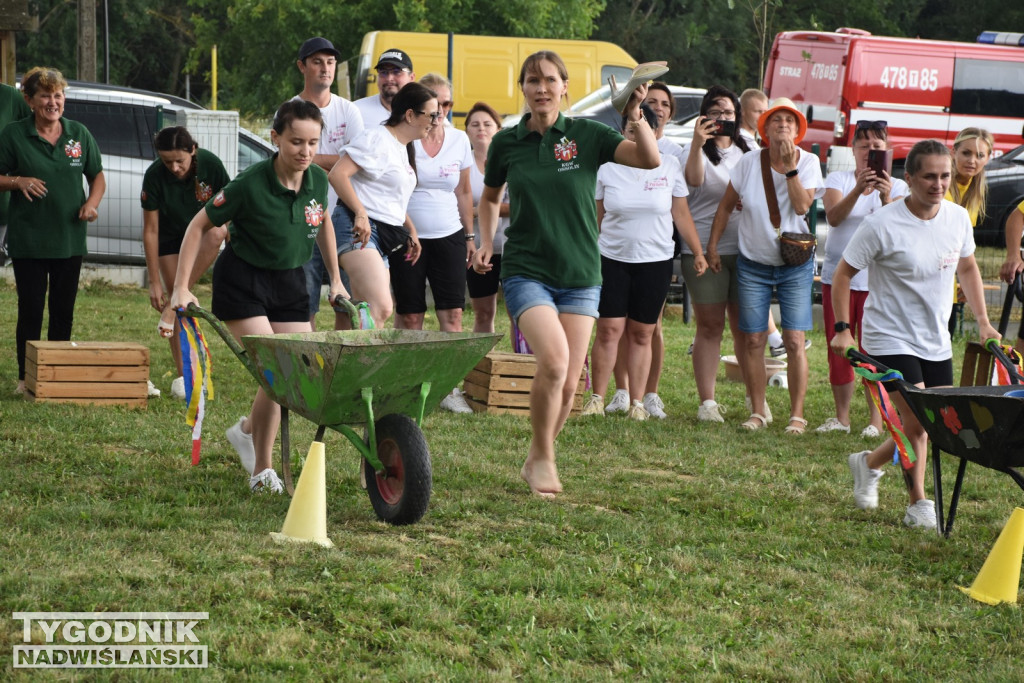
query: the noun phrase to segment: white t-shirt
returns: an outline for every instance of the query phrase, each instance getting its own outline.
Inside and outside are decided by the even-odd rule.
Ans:
[[[909,354],[925,360],[941,361],[951,358],[952,352],[947,326],[952,304],[949,296],[959,259],[969,256],[976,250],[968,211],[944,199],[935,218],[927,221],[919,219],[908,210],[905,199],[880,208],[865,218],[843,252],[843,257],[854,269],[870,268],[868,278],[869,295],[866,300],[863,322],[862,344],[868,354],[879,355]]]
[[[360,112],[362,116],[362,120],[365,127],[370,127],[374,125],[383,125],[386,120],[390,117],[391,113],[381,102],[379,94],[362,98],[353,102]]]
[[[702,148],[699,153],[703,156],[704,174],[704,183],[696,187],[688,186],[690,194],[688,200],[689,208],[695,224],[701,244],[706,248],[710,236],[713,220],[720,202],[730,181],[730,171],[745,154],[737,144],[721,150],[722,156],[718,165],[712,164]],[[738,208],[731,214],[725,230],[716,248],[720,255],[734,255],[739,252],[738,231],[740,212]],[[690,153],[691,145],[687,145],[682,149],[687,158]],[[684,243],[682,249],[684,254],[692,254],[691,250]]]
[[[408,160],[407,148],[394,137],[388,128],[381,126],[369,126],[341,151],[343,155],[347,154],[361,169],[351,177],[351,181],[357,195],[371,218],[392,225],[404,225],[409,201],[416,184],[416,175]]]
[[[463,228],[454,191],[459,184],[461,171],[472,166],[474,162],[468,137],[464,132],[445,123],[444,138],[441,148],[436,156],[431,157],[425,152],[420,139],[413,142],[416,152],[416,172],[418,181],[409,203],[408,212],[416,228],[418,237],[432,239],[445,237]]]
[[[601,255],[617,261],[631,263],[647,263],[664,261],[672,258],[674,252],[672,210],[673,197],[687,197],[687,190],[678,160],[671,156],[662,156],[662,163],[655,169],[645,170],[613,163],[605,163],[598,169],[595,198],[604,202],[605,213],[600,227],[599,248]]]
[[[470,177],[474,206],[478,206],[484,189],[484,173],[480,171],[474,161],[470,168]],[[505,240],[505,231],[509,224],[509,217],[499,217],[497,228],[493,240],[493,254],[501,254]],[[481,243],[479,221],[475,216],[474,223],[475,244],[479,250]],[[502,202],[508,204],[508,192],[506,188]]]
[[[758,141],[756,135],[740,125],[740,134],[748,141],[748,146],[752,149],[759,149],[761,146]]]
[[[364,128],[362,116],[360,112],[353,103],[337,95],[332,93],[327,107],[319,108],[324,122],[318,149],[318,154],[327,154],[338,155],[345,145],[349,144]],[[329,185],[328,190],[328,205],[331,212],[338,201],[338,196],[333,187]],[[301,99],[300,95],[296,96],[295,100]]]
[[[845,220],[838,225],[829,227],[820,282],[831,285],[834,272],[845,248],[865,217],[882,207],[880,196],[876,189],[867,195],[861,195]],[[838,190],[843,198],[852,191],[856,185],[856,174],[852,171],[834,171],[825,178],[825,189]],[[903,180],[892,179],[890,198],[894,200],[909,195],[909,188]],[[851,281],[851,290],[868,291],[868,276],[867,269],[860,271]]]
[[[738,163],[730,170],[730,181],[742,200],[743,209],[740,213],[739,226],[739,253],[753,261],[764,265],[783,266],[777,233],[771,222],[761,173],[760,148],[743,155]],[[803,216],[796,214],[790,201],[785,174],[772,170],[772,174],[781,217],[779,232],[810,232]],[[797,168],[801,184],[805,190],[814,190],[814,197],[818,199],[823,193],[823,184],[818,157],[797,147],[799,154]]]
[[[671,156],[676,158],[683,168],[685,164],[685,157],[683,154],[683,147],[667,138],[663,137],[657,140],[658,151],[664,156]]]

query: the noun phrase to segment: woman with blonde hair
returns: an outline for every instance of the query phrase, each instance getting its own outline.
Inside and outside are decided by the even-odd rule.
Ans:
[[[520,474],[535,494],[549,499],[563,490],[555,463],[555,441],[570,412],[592,332],[600,295],[601,275],[595,190],[599,165],[610,161],[643,169],[656,168],[661,161],[654,134],[638,108],[648,92],[645,84],[637,87],[624,109],[637,141],[627,141],[619,133],[596,121],[566,118],[559,110],[568,90],[568,72],[562,59],[554,52],[540,51],[525,58],[518,81],[529,111],[514,128],[501,131],[492,139],[479,208],[481,247],[474,255],[473,267],[479,274],[489,271],[504,185],[509,183],[510,222],[502,260],[502,285],[507,307],[534,352],[537,368],[530,394],[531,444]]]
[[[960,131],[954,141],[952,156],[953,160],[953,179],[944,198],[959,205],[968,211],[972,227],[977,226],[980,221],[985,218],[985,206],[987,198],[987,182],[984,169],[991,156],[994,146],[994,138],[989,131],[975,127],[969,127]],[[963,299],[961,291],[958,286],[954,288],[954,305],[948,323],[948,329],[951,336],[955,334],[958,320],[961,316]]]

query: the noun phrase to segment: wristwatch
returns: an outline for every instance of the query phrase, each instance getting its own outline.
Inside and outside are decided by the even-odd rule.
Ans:
[[[465,235],[465,239],[466,241],[470,241],[475,239],[475,233],[466,233]]]
[[[839,321],[834,324],[834,332],[837,334],[850,329],[850,323],[843,321]]]
[[[785,176],[787,179],[792,178],[798,176],[799,172],[799,170],[798,169],[794,169],[785,173]]]

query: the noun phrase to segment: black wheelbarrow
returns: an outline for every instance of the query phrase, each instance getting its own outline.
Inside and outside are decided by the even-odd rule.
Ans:
[[[424,415],[438,404],[497,342],[501,334],[380,329],[243,336],[240,345],[221,321],[202,308],[190,303],[184,314],[207,320],[253,376],[270,399],[281,406],[282,473],[289,495],[294,493],[290,464],[288,414],[292,410],[318,425],[315,441],[321,442],[328,426],[346,436],[364,458],[367,492],[377,517],[394,525],[418,522],[427,509],[432,487],[432,471],[429,451],[420,427]],[[358,310],[348,304],[353,320],[359,320]],[[364,433],[356,432],[354,426],[364,426]]]
[[[927,433],[932,445],[932,460],[938,532],[947,538],[952,530],[966,467],[968,461],[1008,475],[1024,491],[1024,476],[1016,469],[1024,466],[1024,389],[1019,385],[1023,379],[993,339],[985,346],[1007,369],[1014,384],[999,386],[972,386],[924,389],[900,378],[886,382],[897,388]],[[961,458],[947,516],[944,515],[940,453],[945,452]],[[846,354],[855,367],[874,366],[879,373],[890,371],[870,357],[851,347]]]

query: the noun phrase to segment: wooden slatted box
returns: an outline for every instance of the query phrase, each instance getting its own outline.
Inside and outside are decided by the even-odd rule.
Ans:
[[[465,378],[464,389],[467,402],[475,411],[490,414],[506,414],[529,415],[529,395],[536,369],[536,363],[533,355],[502,352],[491,352],[485,356]],[[578,385],[572,413],[577,415],[582,409],[586,378],[585,369]]]
[[[146,407],[148,394],[149,364],[149,349],[141,344],[120,342],[70,342],[28,341],[26,351],[26,398],[34,401],[124,405],[134,407]]]

